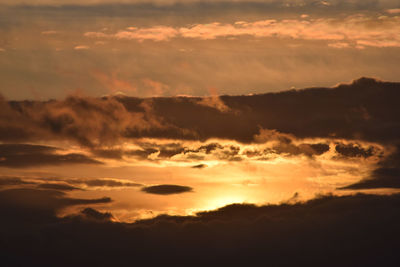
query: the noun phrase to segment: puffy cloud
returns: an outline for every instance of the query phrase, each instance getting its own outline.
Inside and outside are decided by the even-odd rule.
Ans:
[[[36,102],[16,102],[8,103],[4,101],[0,102],[0,107],[5,111],[0,118],[0,139],[5,141],[14,140],[25,141],[34,140],[40,137],[54,140],[61,139],[69,139],[88,147],[112,145],[121,142],[124,137],[131,137],[155,134],[167,131],[183,136],[190,135],[189,131],[182,130],[177,128],[172,125],[163,124],[160,117],[155,117],[152,113],[151,103],[147,101],[138,100],[136,107],[131,107],[131,110],[115,97],[106,97],[102,99],[72,96],[62,101]]]
[[[92,208],[86,208],[81,211],[80,215],[85,217],[85,219],[93,220],[98,221],[109,221],[113,219],[113,217],[111,213],[107,212],[103,213],[104,212],[100,212]]]
[[[275,151],[310,154],[311,150],[323,148],[310,146],[315,142],[297,142],[296,139],[317,138],[349,139],[379,143],[389,145],[397,142],[400,131],[400,124],[396,114],[400,112],[396,100],[399,96],[399,84],[379,81],[372,79],[363,78],[348,84],[342,84],[332,88],[315,88],[257,95],[239,96],[219,96],[226,107],[236,112],[226,112],[207,106],[197,104],[203,98],[180,97],[142,99],[124,96],[97,98],[81,97],[73,96],[66,99],[43,102],[37,101],[0,101],[0,140],[4,142],[19,142],[51,140],[70,140],[90,149],[94,153],[106,157],[122,157],[126,152],[139,157],[146,157],[159,151],[158,157],[168,157],[198,149],[205,149],[205,155],[218,147],[213,148],[189,147],[185,150],[178,142],[174,145],[163,146],[140,143],[137,138],[159,138],[177,140],[194,140],[205,141],[214,138],[232,140],[244,143],[254,143],[275,142],[277,146]],[[137,143],[139,149],[121,151],[118,147],[127,141]]]
[[[365,158],[373,156],[376,152],[374,148],[375,147],[372,147],[364,148],[357,144],[337,144],[335,148],[337,152],[341,155],[345,157],[363,157]]]

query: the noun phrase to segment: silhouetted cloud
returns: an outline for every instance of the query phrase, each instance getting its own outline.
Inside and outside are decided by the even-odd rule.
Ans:
[[[236,112],[221,112],[220,110],[197,104],[203,98],[180,97],[141,99],[121,96],[98,99],[94,98],[70,97],[62,101],[38,102],[1,102],[2,109],[6,111],[0,116],[0,140],[7,142],[13,139],[26,140],[42,138],[53,139],[69,139],[105,154],[103,147],[118,144],[124,140],[144,137],[203,141],[212,138],[232,139],[241,142],[259,142],[264,131],[277,131],[282,138],[312,138],[316,137],[327,138],[341,138],[386,143],[397,141],[400,134],[400,124],[396,115],[399,111],[399,106],[395,100],[399,98],[399,83],[382,82],[373,79],[361,78],[350,84],[343,84],[333,88],[314,88],[259,95],[239,96],[223,96],[219,97],[227,107]],[[159,149],[161,156],[169,157],[182,151],[181,147]],[[152,146],[145,149],[130,152],[139,156],[152,153]],[[121,156],[116,149],[108,156]],[[9,134],[9,130],[16,134]]]
[[[25,222],[20,222],[18,223],[40,222],[53,221],[56,216],[56,212],[68,206],[107,203],[111,202],[111,199],[107,197],[96,199],[87,199],[69,198],[62,192],[54,190],[42,190],[26,188],[17,188],[15,189],[9,189],[0,191],[0,210],[3,216],[3,221],[9,221],[28,220]]]
[[[192,166],[192,168],[198,169],[202,169],[207,167],[207,165],[205,164],[200,164]]]
[[[151,186],[143,187],[141,190],[144,192],[152,194],[167,195],[174,194],[178,194],[192,191],[192,188],[187,186],[175,185],[154,185],[156,186]]]
[[[395,249],[400,235],[398,227],[400,220],[400,194],[382,196],[361,194],[349,196],[324,196],[304,203],[258,206],[247,204],[234,204],[213,211],[201,212],[194,216],[172,216],[164,215],[130,224],[111,222],[111,215],[89,208],[74,216],[59,218],[53,215],[41,220],[33,220],[39,216],[37,208],[23,217],[9,216],[17,204],[13,200],[16,194],[28,193],[24,191],[0,192],[0,212],[4,217],[0,222],[2,237],[0,248],[4,255],[1,262],[8,266],[29,265],[54,266],[55,261],[60,266],[72,266],[103,265],[124,266],[134,264],[150,266],[173,265],[188,263],[195,266],[226,265],[232,266],[261,265],[289,266],[298,265],[316,266],[322,263],[326,266],[374,266],[378,265],[396,266],[398,257]],[[33,200],[41,199],[47,201],[57,197],[44,190],[42,196],[35,191]],[[20,210],[25,210],[32,205],[27,201],[18,203]]]
[[[363,148],[356,144],[337,144],[335,148],[338,153],[343,156],[348,157],[362,157],[366,158],[371,156],[374,155],[374,151],[375,152],[373,147],[369,147],[368,149]]]
[[[107,212],[103,213],[104,212],[100,212],[92,208],[86,208],[81,211],[81,215],[85,216],[85,218],[90,219],[102,221],[108,221],[112,219],[113,217],[111,213]]]
[[[380,161],[377,168],[373,170],[370,176],[360,181],[350,185],[340,188],[341,189],[350,189],[355,190],[366,189],[389,188],[400,188],[400,145],[397,145],[395,150],[392,154]]]
[[[98,179],[89,178],[85,179],[75,178],[77,179],[64,179],[62,180],[71,184],[78,184],[85,185],[91,187],[137,187],[142,186],[141,184],[128,181],[125,180],[111,179],[106,178]]]
[[[53,183],[43,183],[38,185],[39,188],[48,189],[64,191],[80,190],[81,189],[67,184]]]
[[[0,177],[0,187],[3,186],[24,185],[35,184],[34,182],[28,181],[24,181],[26,180],[19,178],[21,177],[13,177],[3,176],[5,177]]]
[[[20,144],[0,144],[0,167],[10,167],[17,168],[34,166],[43,165],[52,165],[75,164],[102,164],[101,162],[82,154],[75,153],[61,154],[57,154],[58,149],[54,147],[44,146],[40,145]]]

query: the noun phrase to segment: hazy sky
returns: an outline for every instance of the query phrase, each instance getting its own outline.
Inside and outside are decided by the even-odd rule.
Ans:
[[[258,93],[313,86],[329,86],[363,76],[369,76],[387,80],[398,80],[400,73],[398,66],[400,59],[400,1],[155,1],[60,1],[44,0],[40,1],[2,1],[0,12],[0,93],[8,99],[43,99],[64,97],[69,94],[79,92],[85,95],[99,96],[121,92],[128,95],[143,97],[154,96],[236,94]]]

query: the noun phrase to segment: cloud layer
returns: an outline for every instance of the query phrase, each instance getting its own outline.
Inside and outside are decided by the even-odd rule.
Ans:
[[[230,205],[214,211],[202,212],[194,216],[170,216],[164,215],[130,224],[112,222],[112,214],[100,212],[92,208],[85,208],[78,214],[60,218],[40,212],[41,203],[52,201],[59,203],[73,203],[64,199],[60,194],[49,191],[1,191],[0,213],[7,216],[0,221],[2,238],[7,242],[0,243],[1,252],[4,252],[3,263],[10,266],[39,264],[43,266],[70,266],[104,265],[123,266],[134,264],[150,266],[190,264],[196,266],[229,264],[231,266],[256,265],[318,265],[322,263],[327,266],[353,266],[359,264],[370,266],[382,264],[386,266],[395,266],[398,258],[395,248],[400,234],[398,230],[400,195],[385,196],[357,195],[341,197],[325,196],[304,203],[258,206],[243,204]],[[16,201],[14,197],[20,194],[27,194],[29,200],[34,196],[33,203]],[[74,200],[76,204],[88,201]]]
[[[377,19],[360,15],[353,15],[346,18],[334,19],[325,18],[313,19],[306,18],[301,20],[293,19],[281,20],[271,19],[252,22],[238,21],[232,24],[225,24],[217,22],[205,24],[198,24],[188,27],[177,28],[165,26],[158,26],[147,28],[142,28],[130,27],[129,30],[122,30],[114,34],[99,32],[85,32],[85,36],[91,38],[145,41],[143,40],[162,41],[167,41],[173,38],[187,38],[205,40],[220,38],[246,37],[263,38],[276,38],[327,41],[329,46],[337,48],[346,48],[353,47],[361,49],[368,46],[373,47],[400,47],[400,19],[396,16],[392,17],[382,16]]]

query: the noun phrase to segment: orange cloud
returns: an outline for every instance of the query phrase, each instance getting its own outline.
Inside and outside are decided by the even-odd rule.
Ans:
[[[90,49],[90,47],[85,45],[78,45],[74,47],[74,50],[86,50]]]
[[[218,89],[210,87],[209,90],[211,96],[202,98],[201,100],[197,102],[197,104],[214,108],[220,111],[221,112],[226,112],[230,111],[230,108],[222,101],[218,95],[217,90]]]
[[[188,27],[175,28],[167,26],[159,26],[147,28],[137,28],[131,27],[129,31],[120,31],[114,34],[106,34],[102,32],[88,32],[84,34],[86,37],[97,38],[110,38],[142,41],[146,40],[161,41],[167,41],[173,38],[188,38],[206,40],[221,38],[227,38],[243,36],[248,36],[256,38],[285,38],[305,40],[335,41],[327,45],[335,48],[360,47],[359,41],[365,46],[382,47],[400,47],[400,18],[396,16],[392,17],[380,16],[382,17],[369,17],[362,15],[356,16],[350,16],[343,19],[334,19],[330,18],[314,19],[304,16],[300,19],[282,20],[277,20],[271,19],[252,22],[238,21],[232,24],[224,24],[217,22],[205,24],[198,24]],[[395,10],[390,10],[391,13],[398,12]]]
[[[137,90],[137,88],[130,83],[121,79],[117,78],[117,76],[116,72],[111,73],[111,75],[108,75],[102,72],[98,71],[93,71],[92,74],[96,79],[106,87],[109,91],[113,93],[122,92],[124,93],[129,92],[129,93],[138,91]]]
[[[149,95],[156,96],[158,96],[163,95],[164,91],[170,87],[160,82],[152,80],[148,78],[144,78],[146,79],[142,79],[142,82],[146,88],[150,90],[150,91]]]

